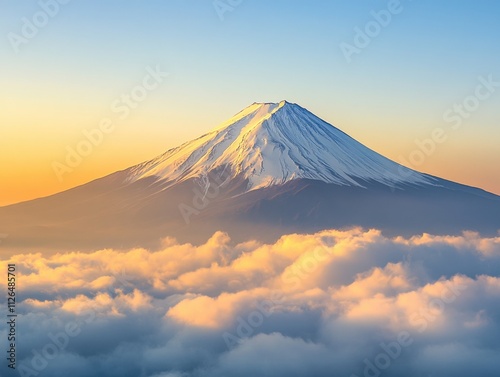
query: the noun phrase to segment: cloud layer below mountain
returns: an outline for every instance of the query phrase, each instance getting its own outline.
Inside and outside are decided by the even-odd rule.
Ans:
[[[468,376],[497,376],[500,369],[500,237],[485,238],[473,233],[447,237],[427,235],[410,238],[387,238],[376,230],[353,229],[346,231],[329,230],[310,235],[287,235],[271,245],[249,242],[233,246],[227,234],[217,233],[203,245],[180,244],[166,238],[160,251],[138,249],[127,251],[101,250],[90,253],[69,252],[46,257],[40,254],[17,255],[1,262],[4,272],[8,263],[16,263],[18,272],[18,331],[19,373],[23,376],[119,376],[123,377],[326,376]],[[0,337],[6,339],[6,329],[2,328]]]

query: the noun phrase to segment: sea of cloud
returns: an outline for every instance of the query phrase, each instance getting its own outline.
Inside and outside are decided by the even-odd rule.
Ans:
[[[310,235],[286,235],[273,244],[247,242],[234,246],[226,234],[218,232],[203,245],[181,244],[166,238],[160,251],[137,249],[127,251],[101,250],[90,253],[71,252],[49,256],[38,254],[22,254],[0,262],[3,272],[9,263],[16,263],[18,276],[17,373],[22,376],[221,377],[270,376],[274,377],[393,376],[417,377],[442,376],[499,376],[500,366],[500,237],[486,238],[470,231],[458,236],[385,237],[380,231],[355,228],[347,231],[329,230]],[[7,328],[2,326],[0,332],[1,341],[7,338]]]

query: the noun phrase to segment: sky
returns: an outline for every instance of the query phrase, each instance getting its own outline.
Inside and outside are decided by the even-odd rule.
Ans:
[[[66,1],[28,1],[0,0],[0,206],[56,193],[141,162],[205,133],[253,102],[277,102],[284,99],[301,105],[381,154],[418,170],[500,194],[499,111],[500,92],[499,3],[492,1],[456,1],[452,4],[428,0],[352,1],[229,0],[213,1]],[[93,141],[80,158],[71,155],[87,139]]]

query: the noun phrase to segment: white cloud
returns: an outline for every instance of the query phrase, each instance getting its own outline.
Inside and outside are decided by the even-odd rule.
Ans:
[[[163,249],[155,252],[139,249],[127,251],[102,250],[87,254],[73,253],[44,256],[39,254],[17,255],[0,264],[17,263],[21,296],[19,323],[21,365],[30,366],[35,352],[42,353],[46,345],[68,338],[67,344],[60,349],[56,360],[50,360],[39,375],[62,376],[72,363],[77,369],[72,375],[183,377],[268,375],[273,376],[302,376],[363,375],[369,364],[385,360],[383,344],[397,348],[398,337],[407,335],[412,342],[410,346],[399,346],[401,352],[383,373],[388,376],[416,376],[434,374],[465,376],[471,371],[480,376],[496,376],[500,363],[494,356],[500,344],[500,238],[483,238],[472,232],[459,236],[385,237],[377,230],[364,231],[358,228],[346,231],[330,230],[311,235],[288,235],[269,245],[250,242],[234,246],[225,234],[217,233],[203,246],[181,245],[166,239]],[[458,354],[462,368],[444,367],[443,360],[451,360]],[[78,335],[63,335],[73,326],[78,326]]]

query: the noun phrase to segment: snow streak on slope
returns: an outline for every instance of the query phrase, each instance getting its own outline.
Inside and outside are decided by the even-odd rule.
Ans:
[[[198,176],[219,168],[228,168],[232,177],[242,176],[249,181],[248,190],[286,182],[298,178],[312,179],[340,185],[363,186],[367,182],[384,184],[392,186],[406,184],[435,184],[433,178],[406,168],[369,149],[338,129],[322,120],[298,105],[283,101],[279,103],[254,103],[217,128],[199,138],[179,146],[152,160],[131,168],[129,172],[129,180],[134,181],[145,177],[154,176],[172,184],[189,178]]]

